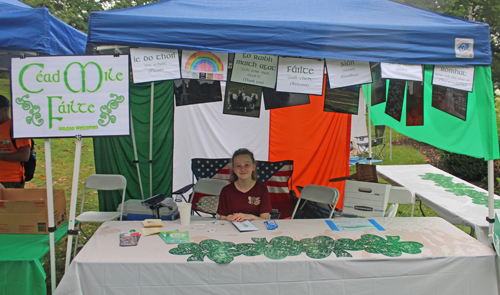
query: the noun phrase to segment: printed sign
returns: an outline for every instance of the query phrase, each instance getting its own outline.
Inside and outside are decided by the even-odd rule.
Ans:
[[[330,88],[340,88],[348,86],[364,84],[368,83],[372,83],[371,71],[369,62],[361,61],[348,60],[326,59],[326,63],[328,75],[330,86]]]
[[[13,127],[14,137],[19,138],[45,138],[72,137],[77,135],[88,136],[125,136],[130,134],[129,123],[129,70],[128,55],[114,56],[94,55],[96,56],[60,56],[32,57],[23,59],[13,58],[11,74],[12,94]]]
[[[466,91],[471,92],[473,88],[474,70],[475,70],[474,66],[434,66],[433,80],[431,84],[443,86]]]
[[[248,54],[244,53],[236,53],[234,60],[231,78],[231,82],[237,82],[271,88],[275,88],[277,71],[278,57],[273,55]]]
[[[473,49],[474,39],[459,38],[455,38],[455,47],[456,57],[459,58],[474,58],[474,54]]]
[[[134,83],[139,83],[155,81],[179,79],[180,77],[180,68],[178,50],[153,48],[130,48],[130,55],[133,79]]]
[[[183,50],[182,53],[181,74],[183,79],[201,79],[225,81],[227,78],[228,53],[205,52],[201,51],[189,51]]]
[[[403,64],[386,63],[382,62],[381,64],[382,74],[382,79],[395,79],[402,80],[419,81],[423,81],[423,69],[421,65]]]
[[[299,93],[315,95],[322,95],[323,85],[324,60],[300,58],[279,57],[278,76],[276,90],[283,92]]]

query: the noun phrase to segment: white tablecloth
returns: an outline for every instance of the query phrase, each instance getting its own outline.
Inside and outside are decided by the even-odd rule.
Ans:
[[[141,222],[123,221],[106,222],[97,231],[73,261],[56,290],[55,295],[82,294],[100,295],[107,294],[125,295],[168,294],[389,294],[424,294],[428,295],[461,294],[498,294],[495,264],[495,252],[444,220],[436,217],[416,217],[412,218],[373,218],[387,231],[332,231],[323,220],[278,220],[278,230],[267,230],[261,220],[252,222],[260,229],[255,232],[240,233],[227,220],[216,226],[210,221],[196,221],[195,224],[206,224],[204,230],[181,226],[179,221],[165,222],[164,230],[189,230],[191,242],[199,243],[207,238],[238,243],[253,243],[251,237],[267,238],[269,242],[273,237],[288,236],[296,240],[323,235],[336,239],[343,238],[358,239],[364,234],[372,234],[380,236],[400,236],[401,241],[421,242],[424,246],[420,254],[403,254],[399,257],[388,257],[381,254],[371,254],[365,251],[348,251],[353,257],[337,257],[332,253],[329,257],[322,259],[309,258],[304,252],[297,256],[289,256],[281,260],[272,260],[262,255],[253,257],[237,256],[230,264],[217,264],[207,258],[202,262],[187,262],[188,255],[172,255],[168,251],[178,245],[167,244],[157,235],[141,237],[138,246],[120,247],[118,234],[141,229]],[[207,232],[211,228],[216,228],[217,232]]]
[[[451,223],[459,225],[472,227],[476,232],[478,239],[488,245],[491,241],[487,238],[488,232],[488,222],[485,220],[488,215],[488,208],[484,205],[474,204],[469,196],[458,196],[450,192],[446,192],[446,188],[435,185],[434,181],[430,180],[424,180],[420,175],[427,173],[442,174],[453,178],[451,182],[465,184],[474,188],[474,190],[488,194],[487,191],[452,175],[431,165],[424,164],[422,165],[377,165],[377,172],[381,177],[399,185],[410,188],[416,192],[419,198],[437,214]],[[500,208],[494,211],[500,215]],[[496,194],[494,199],[500,199]]]

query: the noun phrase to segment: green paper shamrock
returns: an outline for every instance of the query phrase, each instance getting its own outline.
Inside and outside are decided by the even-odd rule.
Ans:
[[[235,257],[241,254],[238,250],[234,249],[235,244],[231,242],[222,242],[212,239],[202,240],[199,244],[193,243],[182,243],[177,246],[177,248],[170,249],[169,253],[176,255],[188,255],[193,254],[187,260],[188,262],[193,261],[203,261],[205,256],[206,256],[211,260],[217,263],[222,264],[227,264],[233,261]]]
[[[296,256],[301,254],[303,250],[303,247],[301,243],[297,241],[294,241],[291,237],[283,236],[279,236],[272,239],[268,242],[266,238],[252,238],[252,240],[255,244],[250,243],[246,243],[238,244],[234,247],[243,255],[248,256],[256,256],[264,254],[267,258],[272,259],[282,259],[288,256]]]
[[[396,257],[401,256],[403,252],[410,254],[416,254],[421,253],[420,247],[422,249],[423,244],[416,242],[399,242],[400,238],[399,236],[386,236],[387,240],[381,237],[375,235],[369,234],[361,235],[361,239],[355,241],[360,243],[364,246],[364,250],[370,253],[377,254],[382,254],[386,256],[392,257]]]
[[[329,237],[325,236],[316,236],[318,237],[302,239],[300,242],[303,244],[306,253],[308,257],[318,259],[325,258],[329,256],[332,252],[338,257],[351,257],[353,256],[349,253],[345,250],[362,250],[365,248],[361,247],[361,248],[357,246],[354,240],[348,239],[341,239],[335,240]]]

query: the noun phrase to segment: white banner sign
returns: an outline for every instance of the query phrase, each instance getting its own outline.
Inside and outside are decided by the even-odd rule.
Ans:
[[[183,50],[182,55],[181,74],[183,79],[201,79],[225,81],[227,77],[228,53],[209,52],[197,51],[189,51]]]
[[[364,84],[372,82],[372,78],[371,74],[370,63],[365,61],[344,60],[330,59],[326,59],[326,63],[328,75],[330,86],[330,88],[339,88],[353,85],[357,85]]]
[[[231,78],[231,81],[236,82],[254,85],[271,88],[275,88],[276,82],[278,57],[273,55],[247,54],[245,53],[236,53],[234,60]]]
[[[470,92],[472,92],[473,87],[474,71],[475,70],[474,66],[447,66],[436,65],[434,68],[433,79],[432,84],[437,85],[463,90]]]
[[[14,137],[23,138],[49,138],[83,136],[125,136],[130,134],[129,113],[129,70],[128,55],[110,56],[94,55],[96,56],[62,56],[34,57],[22,59],[13,58],[11,74],[12,96],[13,126]]]
[[[180,68],[178,50],[153,48],[130,48],[130,55],[133,79],[134,83],[139,83],[155,81],[180,79]]]
[[[322,95],[323,85],[324,60],[300,58],[279,57],[278,74],[276,90],[282,92],[301,93],[305,94],[318,95]]]
[[[423,81],[423,69],[422,65],[402,64],[393,63],[389,63],[381,62],[381,73],[383,79],[394,79],[414,81]]]

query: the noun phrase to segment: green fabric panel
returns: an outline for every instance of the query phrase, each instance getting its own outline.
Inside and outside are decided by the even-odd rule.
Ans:
[[[154,94],[152,168],[153,176],[153,181],[152,185],[153,191],[152,195],[161,194],[171,195],[172,189],[173,163],[173,118],[174,113],[173,92],[173,81],[168,81],[154,82]],[[127,180],[127,188],[126,199],[141,199],[141,193],[133,149],[132,136],[125,137],[94,137],[94,151],[96,174],[120,174],[125,176]],[[132,116],[141,180],[145,199],[150,197],[150,167],[149,162],[150,122],[150,113],[151,83],[130,84],[130,108]],[[99,211],[115,211],[121,200],[121,191],[99,191]]]
[[[45,283],[46,275],[42,265],[43,259],[50,249],[49,238],[49,234],[43,235],[7,234],[0,234],[0,295],[4,295],[19,294],[19,295],[46,294],[47,287]],[[66,234],[68,226],[68,221],[56,229],[54,235],[55,243],[61,240]]]
[[[385,114],[386,102],[371,107],[371,117],[374,125],[386,125],[411,138],[434,146],[444,150],[487,160],[499,159],[499,149],[494,99],[490,67],[476,66],[474,79],[473,92],[468,94],[466,121],[462,120],[433,107],[432,106],[432,84],[433,66],[426,65],[424,77],[424,126],[406,126],[406,93],[400,122]],[[371,84],[363,85],[365,97],[368,105],[371,104]],[[387,89],[390,82],[387,81]]]

